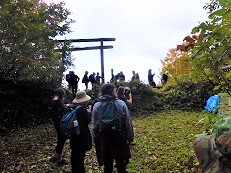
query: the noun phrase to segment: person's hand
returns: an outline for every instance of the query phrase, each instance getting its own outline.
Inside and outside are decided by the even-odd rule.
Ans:
[[[129,98],[132,98],[132,96],[130,92],[129,94]]]
[[[88,105],[87,108],[87,112],[91,113],[91,105]]]

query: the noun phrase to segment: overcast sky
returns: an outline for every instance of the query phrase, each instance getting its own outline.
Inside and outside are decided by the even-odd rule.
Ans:
[[[154,78],[155,82],[159,83],[158,76],[161,70],[161,64],[160,60],[164,58],[170,48],[175,48],[177,44],[181,44],[184,37],[190,34],[192,28],[207,20],[208,13],[202,7],[210,0],[161,0],[104,0],[64,0],[66,6],[72,13],[71,18],[76,21],[71,27],[72,33],[65,36],[63,39],[104,38],[112,37],[117,40],[113,42],[104,42],[104,45],[113,45],[113,49],[108,49],[104,50],[104,60],[105,82],[109,81],[111,77],[111,69],[114,69],[114,75],[123,70],[127,81],[131,79],[133,70],[139,73],[140,77],[143,82],[147,83],[147,79],[148,69],[152,69],[152,72],[156,74]],[[86,69],[90,73],[97,72],[101,73],[100,56],[100,50],[83,51],[73,52],[71,56],[75,57],[75,68],[73,69],[78,76],[82,78]],[[73,45],[80,47],[95,46],[99,46],[99,43],[79,43]],[[51,2],[57,3],[61,0],[45,0],[48,4]],[[80,89],[85,89],[81,82]]]

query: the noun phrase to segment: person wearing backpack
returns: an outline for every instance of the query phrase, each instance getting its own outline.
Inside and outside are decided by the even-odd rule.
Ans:
[[[67,111],[68,110],[66,106],[65,105],[65,101],[66,93],[64,89],[63,88],[59,88],[54,91],[54,95],[52,99],[50,107],[49,107],[51,112],[52,120],[53,121],[57,136],[57,142],[56,144],[54,156],[52,157],[50,161],[58,163],[58,165],[63,165],[67,164],[67,162],[66,160],[62,158],[62,154],[65,142],[66,142],[66,139],[62,137],[60,130],[60,121],[63,116]]]
[[[88,75],[88,71],[85,71],[85,73],[82,79],[82,83],[84,83],[86,88],[85,90],[87,91],[88,89],[88,84],[90,80],[89,79]]]
[[[90,131],[88,126],[91,121],[91,112],[90,108],[87,107],[87,103],[91,98],[91,97],[87,95],[85,91],[78,91],[75,98],[72,102],[73,104],[69,107],[76,109],[76,117],[77,121],[75,123],[74,121],[74,126],[78,126],[78,131],[76,127],[75,128],[72,133],[70,139],[71,157],[71,161],[72,173],[86,173],[85,169],[84,164],[85,153],[91,149],[92,147],[92,139]]]
[[[195,142],[194,143],[194,150],[197,157],[199,161],[203,173],[230,173],[231,171],[231,116],[227,116],[222,118],[218,124],[216,124],[216,132],[210,135],[202,135],[196,138]]]
[[[75,71],[70,71],[69,74],[70,72],[69,84],[72,90],[72,95],[74,98],[78,89],[78,83],[80,79],[74,72]]]
[[[126,173],[126,167],[128,163],[131,156],[129,145],[133,140],[134,136],[131,123],[131,118],[127,107],[124,101],[117,99],[116,88],[113,84],[108,83],[102,85],[101,90],[101,96],[98,102],[94,104],[92,112],[93,134],[96,150],[97,159],[100,166],[104,165],[104,173],[112,173],[113,169],[113,161],[115,160],[118,173]]]

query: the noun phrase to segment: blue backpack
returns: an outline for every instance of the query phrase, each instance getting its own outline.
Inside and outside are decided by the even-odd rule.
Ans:
[[[121,134],[122,130],[123,123],[122,122],[123,117],[121,111],[119,111],[114,102],[115,101],[103,101],[102,104],[99,109],[99,133],[105,135],[117,134]]]
[[[62,118],[60,121],[60,133],[62,137],[66,139],[70,139],[72,135],[75,130],[75,128],[80,128],[78,127],[77,114],[77,110],[82,106],[77,106],[75,109],[71,108],[69,110]],[[74,124],[75,122],[75,126]]]

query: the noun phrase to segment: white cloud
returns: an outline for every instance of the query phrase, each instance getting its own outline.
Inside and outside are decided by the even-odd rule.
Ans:
[[[170,48],[174,48],[177,44],[181,44],[184,37],[190,34],[192,28],[196,26],[201,22],[207,20],[207,15],[203,7],[210,0],[173,0],[169,1],[145,0],[96,0],[66,0],[66,6],[72,13],[71,18],[77,22],[71,25],[73,32],[69,35],[65,36],[65,38],[76,38],[89,38],[112,37],[116,38],[116,42],[105,42],[104,45],[114,45],[113,49],[104,50],[105,66],[105,75],[106,81],[109,81],[111,76],[111,69],[113,68],[115,73],[123,71],[126,76],[126,79],[130,79],[132,75],[130,71],[134,70],[140,74],[141,80],[147,81],[147,72],[150,67],[154,73],[158,74],[161,67],[160,59],[164,58]],[[75,72],[81,77],[83,76],[85,69],[92,73],[93,72],[100,71],[100,51],[99,50],[85,51],[73,52],[72,56],[76,57],[76,67]],[[79,43],[78,46],[86,46],[99,45],[98,43]],[[59,0],[46,0],[46,2],[59,2]],[[159,82],[159,78],[156,76],[154,81]]]

